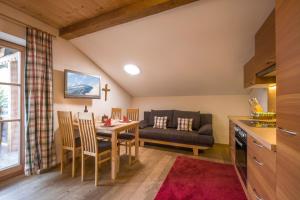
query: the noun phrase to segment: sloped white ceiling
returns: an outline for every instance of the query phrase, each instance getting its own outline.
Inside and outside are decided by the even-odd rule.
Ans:
[[[71,41],[79,49],[89,57],[133,96],[166,96],[199,95],[244,94],[243,83],[243,66],[254,54],[254,35],[275,6],[274,0],[201,0],[194,3],[158,14],[137,20],[77,38]],[[142,74],[136,76],[127,75],[123,70],[123,64],[133,63],[139,66]]]

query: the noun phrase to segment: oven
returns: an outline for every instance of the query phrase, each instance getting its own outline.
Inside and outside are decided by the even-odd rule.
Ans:
[[[235,133],[235,140],[236,156],[235,163],[239,173],[242,179],[246,186],[247,178],[247,134],[244,130],[237,126],[234,127]]]

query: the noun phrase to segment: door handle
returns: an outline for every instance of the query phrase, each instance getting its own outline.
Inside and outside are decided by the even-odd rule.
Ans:
[[[255,188],[253,188],[254,195],[256,199],[257,200],[265,200],[263,198],[259,197],[257,193]]]
[[[258,144],[255,139],[254,141],[253,139],[253,143],[260,148],[263,148],[263,145]]]
[[[259,161],[258,161],[256,157],[254,155],[253,159],[255,162],[256,163],[261,166],[265,165],[261,162]]]
[[[278,128],[279,130],[287,134],[292,136],[296,136],[297,134],[298,133],[287,129],[286,129],[279,127]]]

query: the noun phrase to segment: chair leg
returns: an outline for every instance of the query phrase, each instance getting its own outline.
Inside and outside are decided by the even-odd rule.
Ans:
[[[64,159],[64,150],[62,147],[61,152],[61,175],[63,173],[63,169]]]
[[[98,156],[100,155],[96,155],[95,158],[95,186],[98,186]]]
[[[129,165],[131,165],[132,161],[132,156],[131,152],[132,144],[130,140],[129,145]]]
[[[127,156],[128,152],[127,147],[128,149],[127,141],[125,141],[125,153]]]
[[[75,170],[76,164],[75,166],[76,156],[76,149],[73,149],[72,154],[72,177],[75,177],[75,172],[76,168]]]
[[[81,161],[82,166],[81,167],[81,181],[84,181],[84,177],[85,169],[84,170],[85,166],[85,158],[82,150],[82,157],[81,155],[82,163]]]

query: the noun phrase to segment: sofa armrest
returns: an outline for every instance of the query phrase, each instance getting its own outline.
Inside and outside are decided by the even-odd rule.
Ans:
[[[148,127],[148,123],[144,120],[142,120],[141,122],[140,120],[139,127],[140,129],[144,129],[144,128]]]
[[[213,133],[212,124],[206,124],[202,126],[201,126],[199,130],[198,131],[199,134],[202,135],[213,135]]]

